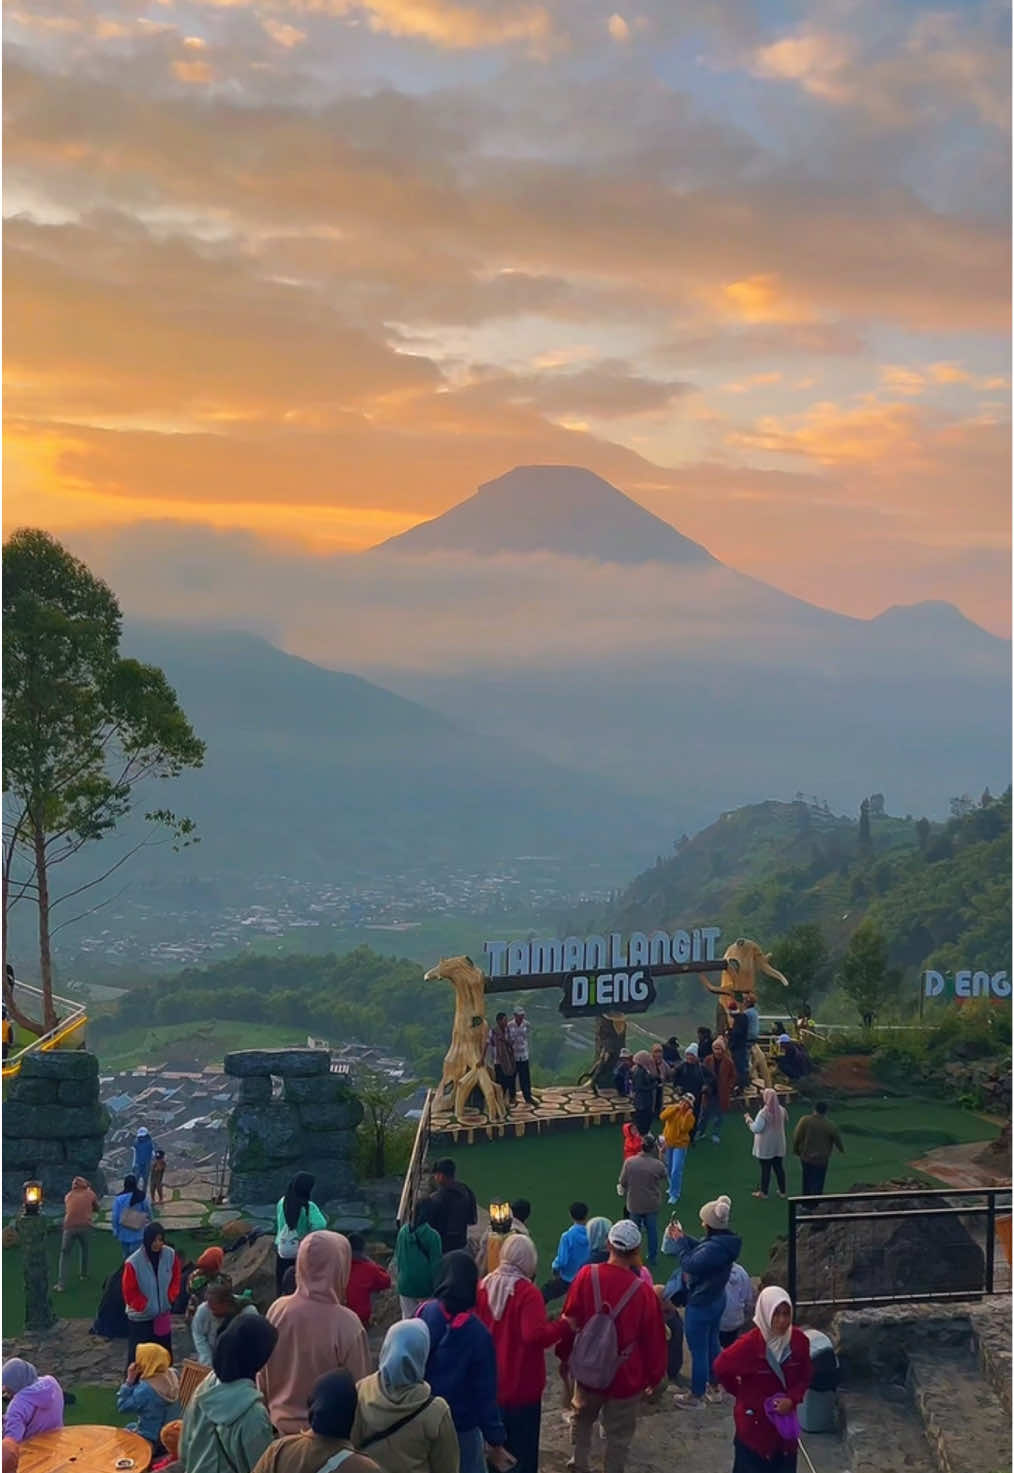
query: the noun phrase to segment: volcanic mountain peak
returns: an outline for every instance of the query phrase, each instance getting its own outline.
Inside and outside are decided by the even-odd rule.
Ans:
[[[564,465],[520,466],[480,487],[474,495],[447,512],[381,544],[381,550],[402,552],[463,551],[480,554],[549,552],[616,563],[658,562],[705,565],[715,563],[710,553],[588,469]]]

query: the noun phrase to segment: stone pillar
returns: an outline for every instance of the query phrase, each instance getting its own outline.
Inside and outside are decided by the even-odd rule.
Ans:
[[[3,1201],[20,1203],[23,1182],[29,1178],[41,1180],[47,1199],[62,1199],[76,1175],[84,1176],[100,1196],[106,1191],[105,1177],[99,1168],[110,1118],[107,1110],[99,1103],[99,1073],[97,1057],[87,1051],[54,1051],[30,1053],[23,1058],[20,1072],[11,1083],[2,1113]]]
[[[46,1332],[57,1322],[49,1295],[48,1266],[46,1252],[47,1221],[40,1215],[21,1213],[17,1223],[19,1242],[22,1248],[25,1302],[25,1331]]]
[[[228,1120],[231,1171],[229,1200],[237,1205],[274,1202],[284,1193],[290,1179],[301,1170],[315,1175],[314,1199],[319,1203],[351,1194],[355,1181],[355,1131],[364,1111],[341,1077],[330,1073],[330,1055],[325,1049],[238,1050],[225,1056],[224,1073],[240,1080],[238,1101]],[[272,1098],[272,1076],[282,1079],[282,1097]]]

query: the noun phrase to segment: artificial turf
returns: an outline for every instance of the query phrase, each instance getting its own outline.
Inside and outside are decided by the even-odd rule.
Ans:
[[[532,1204],[530,1227],[539,1252],[539,1277],[548,1276],[560,1234],[570,1223],[567,1206],[574,1200],[585,1200],[592,1214],[615,1219],[623,1213],[616,1186],[623,1157],[619,1125],[547,1135],[510,1138],[459,1148],[454,1153],[459,1178],[471,1186],[484,1207],[494,1198],[528,1197]],[[936,1147],[994,1138],[997,1127],[958,1106],[908,1098],[884,1098],[833,1105],[831,1115],[841,1129],[847,1154],[834,1156],[827,1179],[828,1192],[844,1192],[858,1182],[872,1184],[915,1175],[910,1163]],[[678,1213],[687,1231],[697,1234],[699,1206],[723,1192],[733,1201],[732,1227],[744,1238],[742,1261],[752,1274],[763,1272],[774,1240],[787,1231],[786,1205],[775,1194],[761,1202],[750,1195],[759,1186],[757,1162],[751,1156],[751,1138],[740,1113],[725,1117],[720,1146],[706,1139],[689,1151]],[[801,1190],[798,1160],[787,1161],[789,1193]],[[789,1140],[795,1123],[810,1107],[799,1103],[790,1110]],[[660,1257],[655,1278],[665,1280],[674,1261]],[[666,1219],[665,1211],[659,1217],[660,1238]]]

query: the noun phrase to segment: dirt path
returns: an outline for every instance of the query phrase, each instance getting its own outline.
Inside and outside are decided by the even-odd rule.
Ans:
[[[946,1185],[956,1188],[973,1188],[1009,1185],[1011,1181],[1008,1161],[1006,1173],[998,1174],[996,1168],[977,1159],[983,1155],[983,1142],[974,1142],[936,1148],[912,1163],[913,1168],[934,1177]]]

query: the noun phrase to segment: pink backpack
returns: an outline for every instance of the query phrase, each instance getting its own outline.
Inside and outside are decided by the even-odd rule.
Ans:
[[[569,1361],[569,1371],[574,1380],[593,1390],[605,1390],[610,1386],[621,1366],[633,1351],[634,1341],[623,1352],[619,1351],[615,1323],[623,1309],[641,1287],[642,1281],[638,1275],[632,1275],[632,1281],[614,1309],[602,1302],[598,1264],[591,1266],[595,1311],[575,1337]]]

